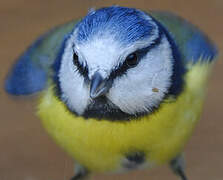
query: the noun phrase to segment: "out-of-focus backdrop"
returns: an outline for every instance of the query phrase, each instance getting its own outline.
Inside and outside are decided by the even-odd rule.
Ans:
[[[139,8],[145,10],[165,10],[174,12],[187,19],[201,28],[217,45],[220,51],[219,61],[217,62],[210,80],[208,94],[201,120],[196,129],[194,134],[186,148],[187,167],[186,171],[190,180],[223,180],[223,119],[222,103],[223,101],[223,65],[221,51],[223,48],[223,25],[222,21],[223,13],[223,0],[153,0],[115,0],[106,1],[100,0],[41,0],[37,1],[31,0],[0,0],[0,82],[1,86],[0,91],[0,180],[68,180],[73,174],[73,162],[48,136],[42,127],[39,120],[35,115],[35,108],[36,100],[33,98],[14,98],[7,95],[3,89],[3,81],[8,70],[18,55],[25,50],[28,45],[40,35],[56,25],[84,16],[91,7],[100,7],[112,5],[119,5]],[[120,179],[137,180],[142,179],[159,180],[163,179],[168,180],[172,180],[177,179],[166,166],[157,169],[137,171],[122,175],[94,175],[92,179],[97,180],[109,179],[107,180]]]

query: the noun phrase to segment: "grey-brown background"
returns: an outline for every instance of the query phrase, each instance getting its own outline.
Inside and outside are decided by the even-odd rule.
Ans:
[[[193,0],[139,0],[135,1],[127,0],[116,1],[88,0],[69,0],[65,1],[59,0],[0,0],[0,80],[1,86],[6,73],[16,57],[38,36],[50,28],[54,26],[82,16],[86,14],[88,8],[106,6],[114,4],[139,8],[146,10],[155,9],[172,11],[184,17],[197,25],[215,41],[221,51],[223,47],[223,27],[222,23],[223,9],[223,0],[201,0],[197,1]],[[72,174],[73,164],[71,158],[66,155],[61,149],[57,147],[47,135],[41,126],[40,122],[35,115],[35,99],[29,99],[23,100],[10,97],[0,87],[0,180],[67,180]],[[187,166],[187,173],[190,180],[223,180],[223,136],[222,129],[223,121],[222,117],[223,87],[222,83],[223,67],[223,62],[218,60],[209,84],[209,91],[202,118],[196,129],[195,133],[186,148]],[[103,175],[95,175],[91,179],[129,179],[134,180],[139,179],[162,180],[160,179],[171,180],[177,179],[166,166],[157,169],[132,172],[128,174],[107,176]],[[219,60],[223,57],[219,55]]]

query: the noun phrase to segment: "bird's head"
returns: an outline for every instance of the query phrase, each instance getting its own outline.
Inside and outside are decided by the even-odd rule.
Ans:
[[[110,118],[111,117],[120,119],[140,114],[149,113],[161,103],[165,96],[169,91],[172,84],[172,79],[174,71],[174,53],[170,40],[164,30],[152,17],[145,13],[136,9],[113,6],[112,7],[104,8],[91,12],[78,23],[66,41],[61,60],[59,72],[58,71],[59,84],[61,91],[61,98],[71,111],[75,112],[76,114],[88,117]]]

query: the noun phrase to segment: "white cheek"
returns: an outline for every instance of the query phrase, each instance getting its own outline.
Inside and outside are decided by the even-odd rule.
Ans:
[[[168,41],[164,38],[163,38],[160,45],[149,52],[147,54],[140,62],[137,67],[128,70],[126,75],[124,75],[119,78],[115,79],[113,85],[108,94],[107,97],[116,105],[123,111],[127,113],[133,114],[141,112],[150,111],[153,107],[157,107],[167,92],[169,87],[171,83],[172,67],[172,55],[170,47]]]
[[[89,91],[84,82],[84,78],[80,75],[76,68],[73,64],[72,59],[72,51],[71,47],[68,46],[65,50],[64,54],[62,58],[62,62],[59,74],[59,79],[62,92],[62,100],[68,105],[70,109],[75,111],[76,113],[81,114],[83,113],[89,101]]]

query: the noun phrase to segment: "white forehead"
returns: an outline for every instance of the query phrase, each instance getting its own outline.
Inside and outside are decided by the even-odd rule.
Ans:
[[[108,37],[98,38],[96,37],[90,41],[80,45],[76,45],[76,50],[78,54],[81,58],[80,57],[80,61],[85,61],[87,64],[89,72],[89,76],[91,77],[94,73],[94,72],[99,71],[101,72],[102,76],[107,76],[115,65],[118,64],[119,59],[121,54],[123,54],[124,53],[120,52],[121,49],[121,45],[111,37],[107,36]]]

